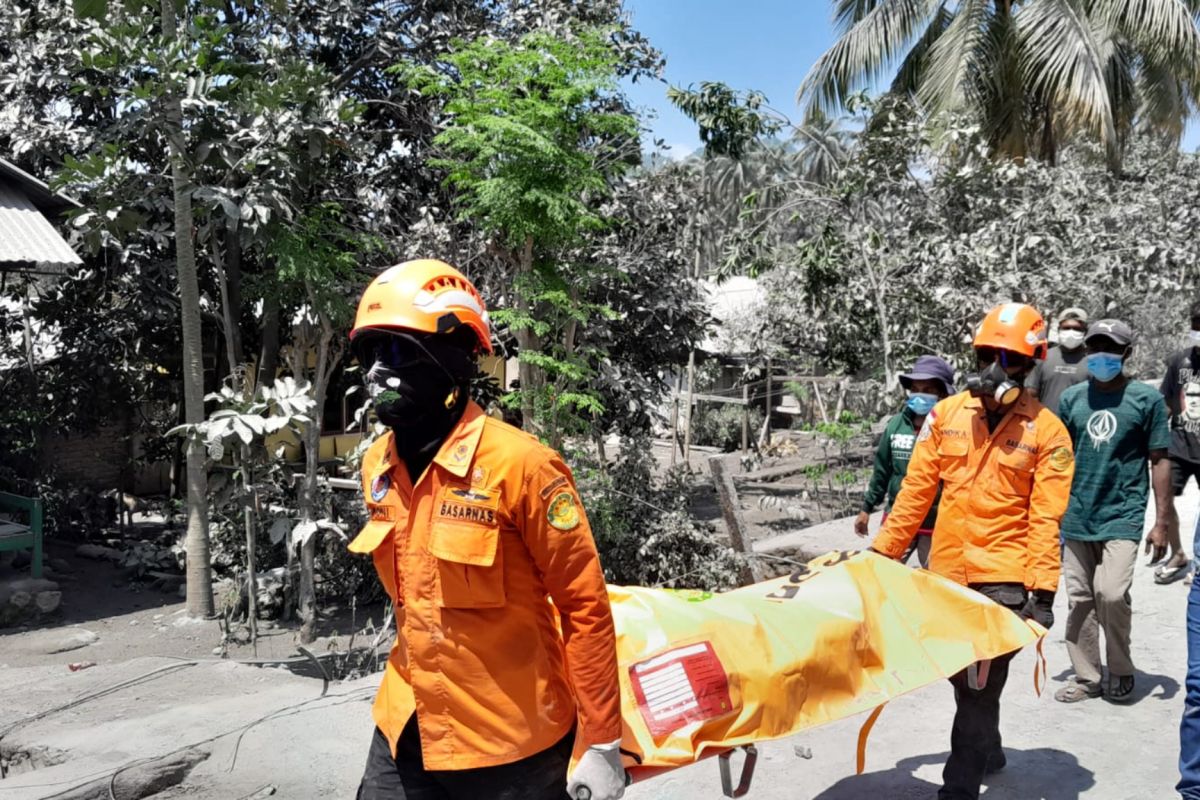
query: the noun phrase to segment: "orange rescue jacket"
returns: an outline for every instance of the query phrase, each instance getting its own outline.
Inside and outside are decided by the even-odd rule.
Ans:
[[[1056,591],[1060,572],[1059,522],[1067,508],[1074,469],[1073,445],[1061,420],[1025,392],[990,434],[982,401],[965,391],[939,402],[926,418],[900,492],[872,547],[890,557],[900,557],[916,533],[938,491],[939,480],[944,486],[931,544],[930,569],[963,585],[1008,582],[1023,584],[1026,588]]]
[[[397,635],[373,709],[374,719],[394,750],[401,732],[414,710],[418,717],[424,767],[433,770],[457,770],[511,763],[551,747],[577,724],[576,749],[621,738],[621,714],[614,627],[597,551],[570,472],[558,454],[516,428],[488,417],[472,402],[414,488],[389,432],[372,445],[363,460],[362,479],[370,520],[350,545],[351,552],[372,554],[379,579],[396,605]]]

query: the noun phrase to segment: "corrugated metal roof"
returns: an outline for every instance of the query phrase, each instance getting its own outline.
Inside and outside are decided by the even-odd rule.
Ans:
[[[80,259],[20,188],[0,178],[0,264],[15,262],[32,263],[59,267],[83,263]]]
[[[45,183],[7,160],[0,158],[0,178],[4,183],[13,184],[26,196],[39,211],[55,218],[63,212],[72,208],[82,208],[81,204],[73,198],[61,192],[55,192]]]

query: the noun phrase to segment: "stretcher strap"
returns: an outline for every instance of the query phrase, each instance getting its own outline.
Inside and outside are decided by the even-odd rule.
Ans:
[[[1048,669],[1046,659],[1043,650],[1043,645],[1045,638],[1044,634],[1038,638],[1036,645],[1036,654],[1034,676],[1034,685],[1036,694],[1040,698],[1042,693],[1045,679],[1048,677]]]
[[[868,717],[861,728],[858,737],[856,757],[856,774],[860,775],[864,772],[865,766],[866,745],[869,734],[879,716],[886,704],[885,702],[874,709]]]

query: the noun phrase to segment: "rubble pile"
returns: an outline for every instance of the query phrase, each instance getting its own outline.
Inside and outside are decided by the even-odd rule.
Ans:
[[[84,544],[77,547],[74,553],[80,557],[95,560],[108,560],[121,570],[118,583],[139,582],[164,591],[173,592],[185,581],[184,571],[186,560],[185,549],[179,544],[163,545],[150,541],[110,540],[105,544]]]

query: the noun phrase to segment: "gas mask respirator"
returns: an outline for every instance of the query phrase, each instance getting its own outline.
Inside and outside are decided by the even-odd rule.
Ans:
[[[1005,368],[1006,355],[1004,351],[996,351],[991,361],[976,374],[967,376],[966,381],[967,389],[973,397],[991,398],[1002,407],[1015,403],[1023,390],[1024,375],[1016,376],[1009,375]],[[980,364],[984,363],[988,356],[980,353]]]

